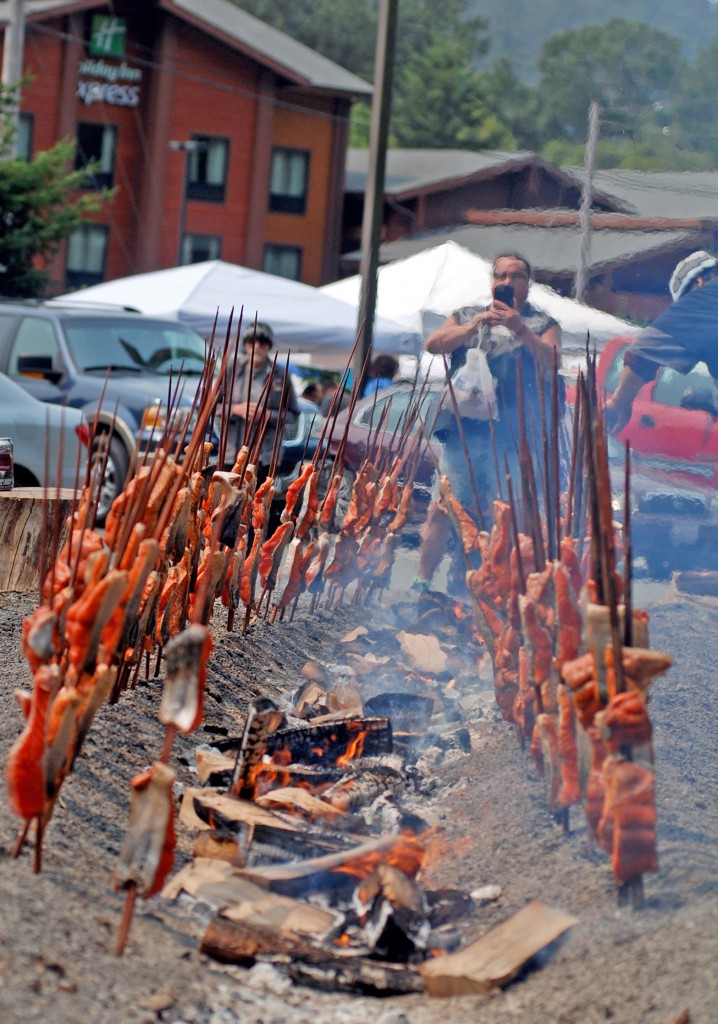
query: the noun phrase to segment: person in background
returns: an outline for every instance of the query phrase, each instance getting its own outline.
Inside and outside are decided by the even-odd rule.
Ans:
[[[371,396],[391,385],[399,369],[399,364],[396,358],[387,354],[379,354],[371,361],[362,393],[362,397]]]
[[[272,370],[270,355],[274,342],[273,332],[267,324],[258,322],[245,330],[242,336],[243,358],[239,359],[235,373],[231,402],[228,443],[225,468],[232,468],[238,450],[244,442],[245,426],[248,417],[251,423],[257,409],[267,380]],[[257,466],[259,481],[265,479],[268,474],[283,394],[287,405],[287,417],[285,422],[295,422],[299,412],[297,397],[290,376],[285,377],[284,369],[277,363],[274,370],[267,405],[267,424]],[[253,368],[250,381],[250,363]]]
[[[316,405],[318,410],[321,403],[323,395],[323,391],[319,384],[315,382],[311,382],[302,390],[302,397]]]
[[[486,358],[494,392],[492,399],[499,418],[474,419],[461,415],[461,424],[467,445],[482,515],[489,517],[492,501],[503,489],[496,478],[496,460],[503,480],[504,456],[508,461],[515,488],[519,486],[517,446],[519,438],[517,364],[521,362],[526,422],[537,428],[540,424],[539,381],[542,377],[548,385],[561,340],[561,330],[556,320],[533,306],[528,300],[531,272],[529,262],[518,253],[506,253],[497,257],[492,268],[492,301],[488,306],[472,305],[458,309],[425,341],[427,353],[450,356],[450,373],[453,380],[466,361],[469,349],[478,348]],[[446,424],[438,435],[443,444],[439,473],[448,476],[453,493],[470,513],[477,514],[477,508],[457,423],[449,398],[445,397],[442,415]],[[413,590],[423,591],[428,588],[448,545],[451,530],[448,518],[437,503],[437,484],[422,532],[422,542]],[[464,593],[465,567],[460,552],[456,552],[448,584],[455,594]]]
[[[634,401],[644,384],[654,379],[661,366],[669,366],[685,374],[703,360],[718,385],[718,260],[707,251],[701,250],[693,253],[677,264],[668,286],[674,303],[648,326],[640,331],[626,351],[623,366],[616,389],[605,405],[607,428],[611,434],[618,434],[630,420]]]
[[[338,408],[332,409],[332,405],[335,395],[339,389],[339,383],[333,379],[327,382],[324,386],[323,396],[320,405],[320,411],[323,417],[327,417],[332,410],[332,415],[349,405],[351,397],[348,388],[345,388]]]

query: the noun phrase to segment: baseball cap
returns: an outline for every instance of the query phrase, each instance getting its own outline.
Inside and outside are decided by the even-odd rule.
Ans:
[[[261,322],[257,322],[256,325],[253,324],[244,330],[242,337],[242,343],[252,342],[255,338],[259,342],[263,342],[272,347],[274,339],[272,329],[268,324]]]
[[[674,270],[669,283],[669,289],[673,300],[676,301],[687,292],[696,278],[708,271],[718,267],[718,260],[705,250],[700,250],[691,254],[678,263]]]

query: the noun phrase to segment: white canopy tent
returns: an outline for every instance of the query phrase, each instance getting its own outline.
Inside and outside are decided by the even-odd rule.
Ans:
[[[204,336],[209,336],[218,312],[218,336],[223,339],[230,311],[234,308],[234,324],[243,306],[243,324],[252,324],[256,318],[271,325],[279,349],[310,353],[320,365],[343,366],[357,336],[357,307],[318,289],[295,281],[220,261],[209,261],[109,281],[61,296],[65,300],[82,303],[106,303],[132,307],[144,314],[183,320]],[[374,347],[377,351],[400,355],[417,355],[421,348],[421,336],[417,329],[379,317],[374,326]]]
[[[440,245],[381,267],[378,272],[377,313],[418,332],[425,338],[455,310],[463,305],[489,303],[491,293],[491,263],[451,240]],[[532,283],[529,298],[533,305],[553,316],[561,324],[565,367],[580,363],[585,353],[587,332],[593,345],[600,350],[607,340],[616,335],[636,333],[637,328],[624,321],[559,294],[545,285]],[[360,278],[356,275],[324,286],[319,290],[330,296],[358,306]]]

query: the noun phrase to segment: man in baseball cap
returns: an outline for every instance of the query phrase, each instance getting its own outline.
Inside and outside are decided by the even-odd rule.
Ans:
[[[629,422],[634,400],[644,385],[654,379],[661,366],[670,366],[685,375],[699,362],[705,362],[718,386],[718,260],[707,251],[701,250],[691,254],[678,263],[670,279],[669,289],[674,300],[671,306],[638,334],[625,353],[624,364],[616,389],[606,403],[606,421],[611,434],[618,434]]]
[[[265,345],[270,349],[273,347],[274,339],[273,331],[268,324],[261,322],[257,322],[256,324],[252,324],[245,329],[242,334],[242,342],[245,347],[254,343]]]
[[[708,252],[704,250],[699,250],[689,255],[677,264],[670,279],[669,289],[674,302],[690,291],[716,276],[718,272],[718,260]]]
[[[241,341],[244,355],[237,363],[231,399],[227,450],[225,467],[230,468],[240,447],[244,443],[248,418],[251,423],[254,419],[259,407],[266,407],[267,422],[257,464],[258,480],[263,480],[268,472],[274,445],[274,436],[281,418],[286,425],[295,423],[299,413],[299,406],[291,378],[280,365],[273,366],[269,354],[274,342],[273,331],[267,323],[258,322],[247,327],[242,333]],[[287,407],[284,416],[280,417],[280,407],[284,401]],[[265,385],[271,376],[269,394],[265,396]]]

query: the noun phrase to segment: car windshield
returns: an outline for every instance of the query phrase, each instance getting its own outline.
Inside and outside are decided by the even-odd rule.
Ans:
[[[201,337],[185,325],[159,321],[103,316],[91,317],[64,318],[63,323],[72,357],[79,370],[89,372],[110,367],[138,372],[154,372],[162,375],[175,374],[182,370],[188,374],[201,374],[205,357],[205,343]]]
[[[409,410],[413,410],[417,400],[417,396],[414,390],[404,389],[399,389],[384,394],[380,392],[376,401],[369,402],[359,415],[357,422],[364,426],[376,426],[382,421],[386,433],[392,433],[398,430],[403,423]],[[425,391],[420,397],[420,418],[423,423],[428,422],[438,394],[434,391]],[[388,412],[384,412],[387,405],[389,406]]]

